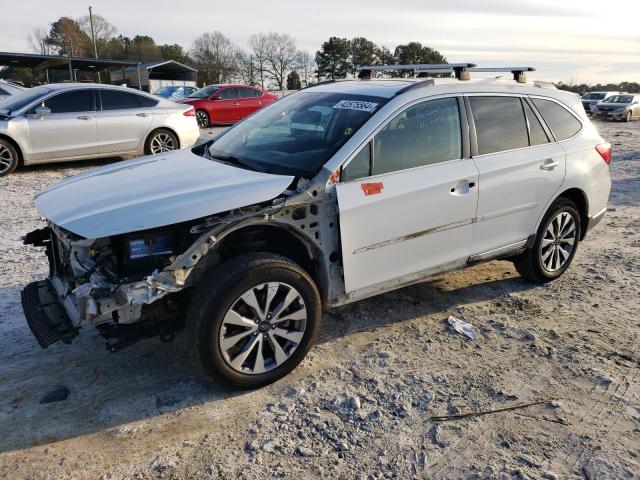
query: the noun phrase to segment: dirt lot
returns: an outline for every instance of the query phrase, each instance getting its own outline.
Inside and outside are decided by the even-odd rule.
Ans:
[[[491,262],[326,313],[318,344],[294,374],[265,389],[241,393],[206,388],[192,378],[182,336],[168,345],[152,339],[111,355],[96,332],[86,328],[71,346],[59,344],[42,351],[28,330],[20,307],[19,292],[26,283],[47,273],[43,252],[22,246],[17,238],[41,223],[30,199],[38,190],[66,176],[105,162],[82,163],[24,169],[0,181],[0,329],[0,478],[294,478],[379,479],[383,478],[516,479],[609,479],[640,478],[640,299],[640,124],[598,123],[602,135],[614,144],[613,189],[606,218],[581,246],[572,267],[561,279],[543,287],[523,282],[508,262]],[[449,330],[445,319],[452,314],[475,325],[480,335],[472,342]],[[63,401],[41,405],[38,401],[56,385],[67,385],[71,394]],[[503,411],[441,422],[432,417],[499,410]]]

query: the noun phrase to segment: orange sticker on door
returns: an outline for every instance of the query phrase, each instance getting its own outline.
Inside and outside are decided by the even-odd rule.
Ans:
[[[360,185],[363,191],[365,196],[373,195],[382,193],[384,186],[382,182],[377,182],[375,183],[363,183]]]

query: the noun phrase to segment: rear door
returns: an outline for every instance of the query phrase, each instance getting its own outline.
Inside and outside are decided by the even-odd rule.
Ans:
[[[100,89],[101,109],[97,115],[98,148],[100,153],[122,153],[134,151],[141,149],[151,126],[153,115],[153,108],[158,102],[152,99],[130,92],[108,89]]]
[[[90,156],[97,153],[97,142],[95,96],[93,89],[74,89],[51,96],[37,106],[43,105],[50,109],[51,113],[38,117],[34,115],[35,106],[25,115],[28,126],[33,160],[39,160]]]
[[[476,95],[468,97],[467,104],[471,109],[472,150],[479,173],[479,199],[471,256],[495,253],[495,250],[510,248],[524,243],[535,230],[537,222],[548,202],[561,186],[565,173],[565,151],[560,145],[552,141],[551,135],[528,100],[517,96]]]
[[[262,104],[258,97],[261,96],[261,92],[249,87],[238,87],[239,100],[240,106],[240,119],[244,118],[249,115],[261,108]]]
[[[442,267],[464,264],[468,258],[478,197],[478,174],[473,161],[466,153],[467,126],[462,101],[454,97],[449,97],[420,102],[404,110],[384,126],[350,161],[343,170],[337,189],[345,285],[348,295],[360,290],[363,296],[376,285],[398,285],[415,280]]]
[[[240,104],[238,99],[237,90],[235,87],[228,87],[216,92],[215,96],[220,98],[213,101],[212,109],[213,107],[212,123],[233,123],[237,121],[241,118],[240,113]]]

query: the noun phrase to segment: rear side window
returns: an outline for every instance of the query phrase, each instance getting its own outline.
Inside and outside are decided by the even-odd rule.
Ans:
[[[68,92],[62,93],[45,100],[44,105],[50,109],[52,113],[62,113],[85,112],[94,110],[93,95],[91,90],[74,90]]]
[[[233,99],[237,98],[236,89],[234,88],[227,88],[223,90],[222,90],[220,94],[221,99],[225,100],[228,99]]]
[[[137,98],[141,107],[143,108],[147,108],[156,106],[159,102],[155,100],[145,96],[139,95],[135,95]]]
[[[520,98],[516,97],[470,97],[469,100],[471,104],[477,137],[478,151],[480,155],[526,147],[529,146],[529,142],[526,122]]]
[[[462,154],[462,143],[460,117],[457,98],[446,98],[424,102],[408,108],[391,121],[387,126],[374,137],[374,156],[373,171],[374,175],[438,163],[461,158]]]
[[[553,101],[535,98],[532,101],[541,114],[557,141],[565,140],[574,136],[582,127],[581,123],[566,109]]]
[[[531,146],[543,144],[550,142],[542,125],[535,114],[532,109],[526,101],[523,101],[523,104],[529,128],[529,140]]]
[[[254,89],[245,87],[239,87],[238,89],[240,98],[254,98],[258,97],[262,94],[261,93]]]
[[[138,100],[139,96],[131,93],[123,92],[112,90],[107,90],[105,89],[100,92],[102,104],[102,110],[109,110],[132,109],[140,108],[140,103]]]

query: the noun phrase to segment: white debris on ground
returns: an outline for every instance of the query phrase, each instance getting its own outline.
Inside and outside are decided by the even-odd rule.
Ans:
[[[32,194],[66,176],[109,161],[99,161],[28,168],[1,179],[0,287],[0,478],[96,478],[115,479],[180,478],[251,479],[274,478],[407,479],[611,479],[640,478],[640,323],[640,123],[597,123],[602,135],[614,145],[613,188],[608,215],[580,247],[572,267],[561,279],[541,287],[523,281],[508,262],[490,262],[325,313],[319,343],[296,371],[272,386],[251,392],[231,392],[204,386],[192,377],[183,336],[168,344],[152,338],[113,355],[105,351],[102,338],[87,327],[70,346],[59,344],[42,351],[29,331],[21,310],[19,292],[26,283],[47,273],[43,252],[22,246],[18,238],[41,223],[32,203]],[[449,329],[448,316],[472,323],[479,337],[473,341]],[[39,403],[46,395],[61,391],[69,390],[49,403]]]

